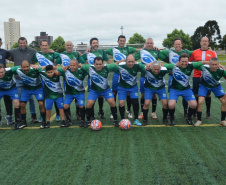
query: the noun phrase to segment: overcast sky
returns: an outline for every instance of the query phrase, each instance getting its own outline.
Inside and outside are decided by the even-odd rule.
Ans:
[[[65,40],[71,40],[76,45],[81,42],[88,43],[91,37],[98,37],[100,44],[116,44],[117,38],[121,33],[120,26],[124,27],[123,33],[128,39],[136,32],[140,34],[145,38],[152,37],[156,46],[161,47],[163,39],[167,37],[167,33],[171,33],[175,29],[181,29],[187,34],[192,35],[198,26],[203,26],[209,20],[216,20],[220,28],[222,37],[226,32],[226,0],[192,0],[188,1],[176,0],[165,1],[143,0],[139,0],[135,1],[131,0],[60,0],[11,0],[5,1],[1,0],[0,19],[0,37],[4,40],[4,24],[9,18],[13,18],[20,22],[21,32],[21,36],[25,36],[30,44],[33,41],[35,36],[39,35],[41,31],[45,31],[55,39],[61,35]]]

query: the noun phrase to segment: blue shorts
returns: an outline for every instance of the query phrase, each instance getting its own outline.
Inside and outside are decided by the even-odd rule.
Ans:
[[[170,90],[170,86],[173,79],[173,76],[171,75],[169,75],[168,86],[168,92]]]
[[[140,77],[140,93],[145,93],[145,86],[144,88],[145,78],[144,77]]]
[[[209,88],[201,84],[199,84],[199,91],[198,96],[201,96],[206,97],[206,96],[210,90],[210,92],[212,91],[214,93],[215,97],[221,97],[225,95],[225,93],[221,85],[217,87],[213,88]]]
[[[91,89],[90,90],[88,95],[87,100],[92,100],[97,101],[95,100],[99,97],[97,96],[102,96],[107,100],[111,98],[114,98],[114,96],[111,89],[109,88],[104,91],[100,92],[95,91]]]
[[[15,100],[19,99],[19,94],[17,89],[15,86],[15,88],[8,90],[4,91],[0,91],[0,100],[4,95],[11,96],[9,97],[13,100]]]
[[[118,89],[118,84],[120,75],[118,73],[114,73],[113,75],[112,82],[112,91],[117,91]]]
[[[61,98],[53,99],[46,99],[46,110],[51,110],[54,102],[56,102],[58,109],[63,109],[63,97],[59,97]]]
[[[30,97],[33,95],[35,95],[37,101],[44,100],[44,90],[42,86],[41,88],[34,90],[26,90],[22,88],[21,97],[20,101],[26,102],[29,101]]]
[[[175,100],[177,101],[179,96],[185,97],[184,98],[187,102],[192,100],[196,100],[193,92],[191,88],[190,89],[182,90],[177,90],[170,88],[169,99],[170,100]]]
[[[145,88],[145,97],[144,95],[145,100],[151,100],[154,94],[157,93],[160,100],[163,99],[167,99],[167,94],[164,86],[163,88],[158,90],[154,90],[149,88]]]
[[[198,77],[193,77],[193,92],[196,96],[197,95],[199,94],[199,90],[200,78]],[[212,94],[211,93],[210,89],[207,94],[208,95]]]
[[[130,95],[131,99],[138,99],[138,86],[137,86],[130,88],[124,88],[119,86],[118,89],[118,99],[121,100],[126,100],[127,94],[128,92]]]
[[[84,106],[85,100],[85,94],[83,93],[78,93],[80,94],[71,95],[67,94],[65,95],[65,99],[64,104],[70,105],[74,99],[76,99],[79,105],[80,106]]]

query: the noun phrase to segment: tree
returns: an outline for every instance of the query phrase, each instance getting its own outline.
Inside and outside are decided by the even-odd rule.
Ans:
[[[226,46],[226,33],[223,37],[222,41],[221,42],[220,46],[223,50]]]
[[[29,45],[29,47],[34,48],[36,51],[40,51],[41,50],[39,45],[37,41],[32,41]]]
[[[183,42],[183,48],[186,49],[190,49],[188,50],[192,49],[192,42],[189,35],[184,33],[183,30],[179,30],[175,29],[172,32],[172,33],[167,34],[167,39],[166,37],[163,41],[163,46],[168,48],[172,48],[173,46],[173,40],[177,37],[181,38]]]
[[[200,48],[200,42],[201,38],[206,36],[207,37],[209,38],[209,42],[210,42],[209,46],[212,48],[216,48],[221,42],[221,38],[220,31],[218,24],[215,20],[210,20],[206,22],[204,26],[202,26],[198,27],[194,33],[194,34],[191,38],[193,45],[193,49],[197,49]]]
[[[11,49],[16,48],[20,47],[19,46],[19,43],[17,42],[15,43],[14,43],[12,47],[11,48]]]
[[[65,47],[65,42],[63,38],[63,37],[60,36],[54,40],[50,46],[50,49],[52,49],[57,52],[61,53],[66,50]]]
[[[129,39],[128,44],[141,44],[145,43],[146,40],[143,38],[143,36],[137,33],[136,33],[131,37]]]

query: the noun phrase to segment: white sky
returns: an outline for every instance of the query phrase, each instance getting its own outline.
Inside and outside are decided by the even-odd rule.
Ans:
[[[0,0],[0,37],[4,40],[4,24],[9,18],[13,18],[20,22],[21,32],[21,36],[25,36],[30,44],[33,41],[35,36],[39,35],[41,31],[47,32],[54,39],[61,35],[65,40],[71,40],[75,46],[80,42],[89,43],[90,37],[98,37],[100,44],[116,44],[117,38],[121,33],[120,27],[124,26],[124,34],[128,39],[136,32],[140,34],[145,38],[152,37],[156,46],[161,47],[163,39],[167,37],[167,33],[171,33],[175,29],[181,29],[187,34],[192,35],[198,26],[203,26],[209,20],[216,20],[220,28],[222,37],[226,32],[226,0],[192,0],[188,1],[176,0],[167,1],[141,0],[137,1],[129,0],[63,0],[10,0],[6,1]]]

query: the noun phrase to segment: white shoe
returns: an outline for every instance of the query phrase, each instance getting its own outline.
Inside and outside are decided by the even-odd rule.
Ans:
[[[113,115],[111,113],[110,118],[113,119]]]
[[[196,127],[200,126],[202,123],[202,122],[198,120],[194,125]]]
[[[143,119],[143,112],[141,112],[138,118],[139,119]]]
[[[129,112],[128,117],[129,118],[133,118],[133,116],[131,112]]]
[[[155,112],[152,112],[151,115],[152,119],[157,119],[157,116]]]
[[[126,109],[126,113],[129,114],[131,112],[127,110]]]
[[[222,121],[221,120],[220,125],[225,126],[226,126],[226,121]]]

